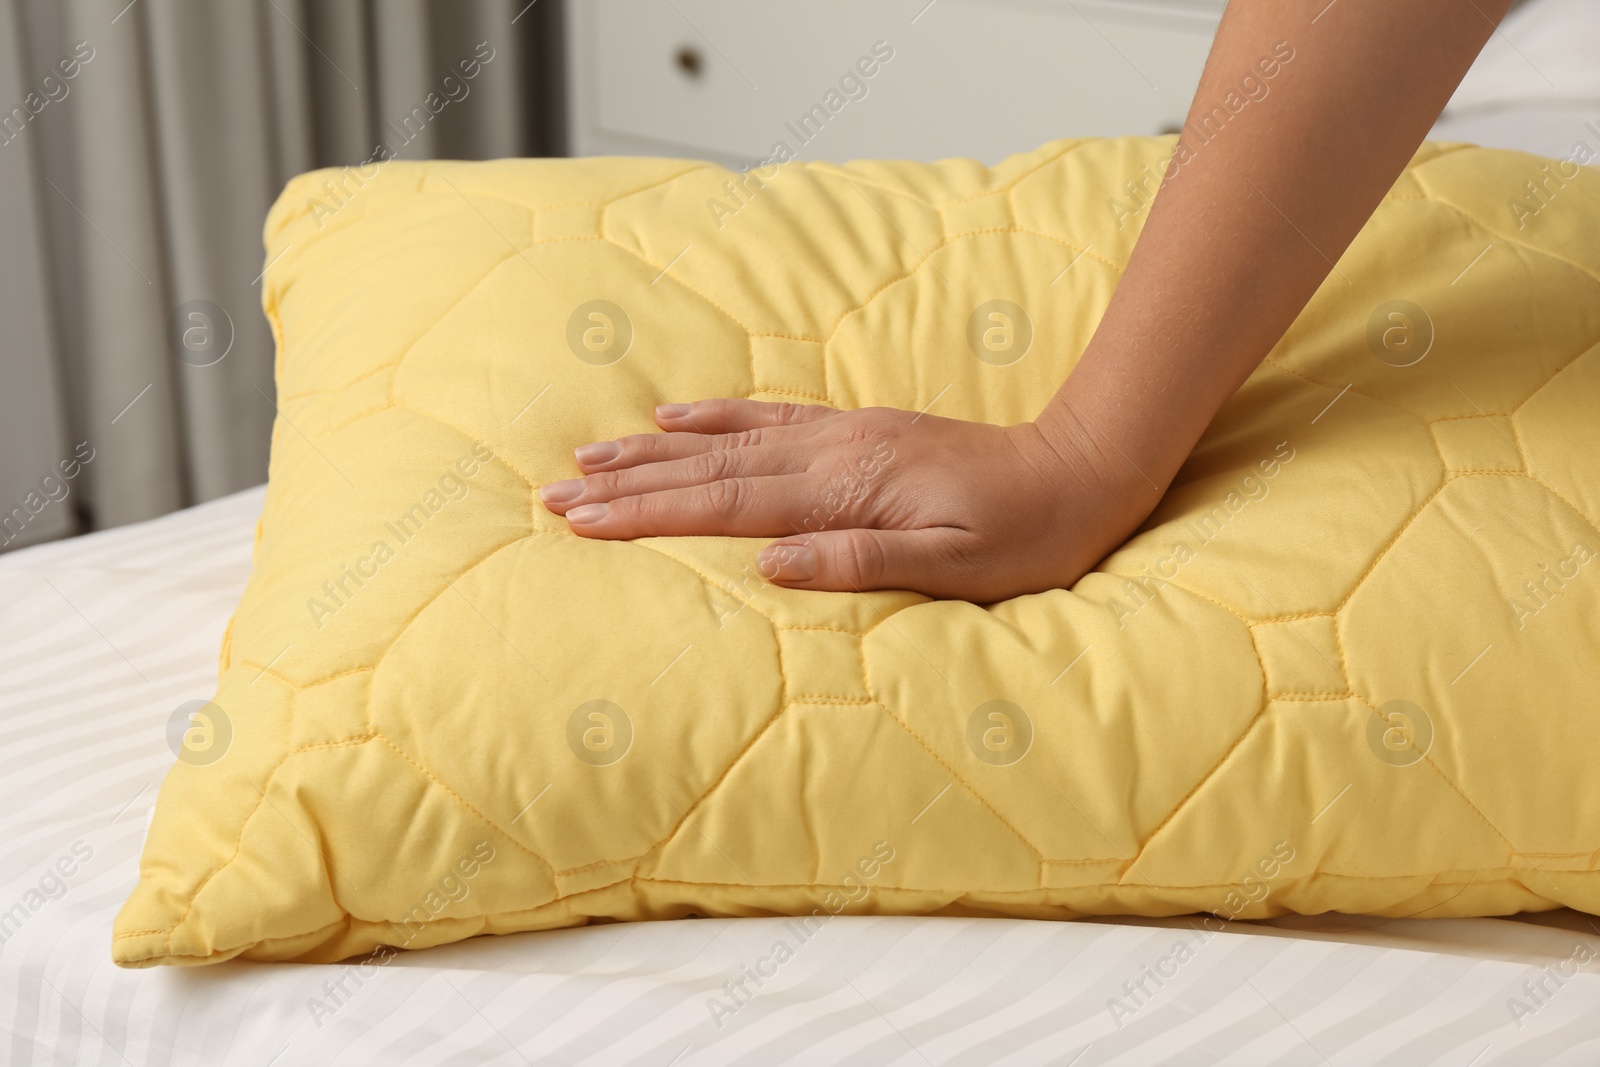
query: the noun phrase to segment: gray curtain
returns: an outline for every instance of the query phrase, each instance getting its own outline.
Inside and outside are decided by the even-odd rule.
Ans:
[[[263,215],[287,178],[312,167],[361,163],[383,144],[402,158],[549,155],[559,150],[559,12],[547,0],[0,0],[0,396],[0,551],[87,529],[138,521],[264,481],[273,411],[273,343],[259,311]],[[461,62],[477,62],[475,78],[462,78]]]

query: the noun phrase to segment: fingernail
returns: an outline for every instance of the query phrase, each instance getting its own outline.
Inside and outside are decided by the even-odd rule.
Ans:
[[[805,545],[779,544],[767,546],[758,556],[758,566],[763,576],[770,580],[784,580],[799,581],[815,578],[817,566],[816,555],[813,549]]]
[[[562,503],[573,499],[580,495],[583,489],[584,483],[583,479],[571,479],[553,482],[541,487],[538,492],[542,501],[546,503]]]
[[[613,441],[607,441],[582,445],[575,449],[575,458],[580,465],[594,465],[608,462],[618,457],[621,451],[619,443]]]
[[[655,411],[658,418],[679,418],[688,414],[691,406],[687,404],[666,404],[658,406]]]
[[[565,516],[569,523],[580,524],[586,524],[599,521],[604,518],[609,509],[609,504],[603,502],[582,505],[567,512]]]

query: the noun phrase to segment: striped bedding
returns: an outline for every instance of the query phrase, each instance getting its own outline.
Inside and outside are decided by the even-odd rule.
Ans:
[[[230,963],[200,970],[117,970],[109,958],[111,918],[136,878],[138,852],[154,797],[168,765],[167,720],[182,703],[210,697],[221,632],[247,575],[259,488],[144,524],[0,556],[0,1064],[732,1064],[952,1064],[1322,1063],[1585,1064],[1600,1061],[1600,923],[1570,911],[1510,920],[1294,918],[1259,924],[1182,920],[1060,923],[1001,920],[837,917],[814,929],[783,918],[604,926],[488,939],[336,966]]]

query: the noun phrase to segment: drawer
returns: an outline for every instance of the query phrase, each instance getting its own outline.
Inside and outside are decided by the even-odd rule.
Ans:
[[[867,4],[837,0],[753,4],[724,0],[591,0],[571,6],[574,151],[623,149],[747,162],[765,158],[780,141],[807,159],[974,157],[989,162],[1059,137],[1163,132],[1179,126],[1194,93],[1222,5],[1211,0],[1150,4],[1108,0],[923,0]]]

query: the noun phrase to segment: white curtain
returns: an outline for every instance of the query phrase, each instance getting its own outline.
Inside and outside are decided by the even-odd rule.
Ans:
[[[382,143],[404,158],[485,158],[552,153],[558,149],[559,26],[550,0],[0,0],[0,420],[0,551],[81,530],[138,521],[264,481],[273,408],[273,344],[259,309],[263,215],[287,178],[311,167],[360,163]],[[404,123],[432,94],[450,102],[425,122]],[[476,60],[477,76],[464,80],[459,64]]]

